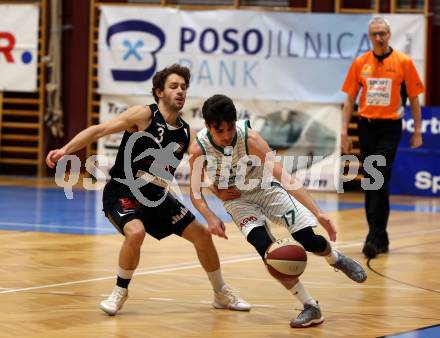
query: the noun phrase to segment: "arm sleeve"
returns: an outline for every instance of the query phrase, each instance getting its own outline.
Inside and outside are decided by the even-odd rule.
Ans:
[[[422,81],[421,81],[414,64],[412,60],[408,58],[405,65],[405,72],[404,79],[406,86],[407,91],[409,98],[413,98],[420,94],[424,92],[424,87]]]
[[[351,97],[355,100],[357,96],[360,89],[360,84],[358,66],[356,60],[354,60],[350,67],[350,68],[346,76],[344,83],[342,87],[342,91],[349,95]]]

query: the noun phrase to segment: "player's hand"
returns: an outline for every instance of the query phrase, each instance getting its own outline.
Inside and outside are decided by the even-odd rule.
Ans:
[[[334,242],[336,239],[336,229],[333,223],[327,215],[323,214],[319,214],[317,217],[318,222],[324,227],[327,232],[329,236],[330,240]]]
[[[64,150],[58,149],[56,149],[49,152],[46,158],[46,163],[48,167],[53,168],[54,168],[59,159],[61,159],[65,154]]]
[[[234,188],[230,188],[228,189],[216,189],[216,196],[223,201],[226,201],[235,199],[240,197],[241,196],[241,192],[238,189]]]
[[[228,239],[227,235],[226,235],[224,222],[217,217],[213,217],[212,219],[208,220],[208,232],[212,234],[212,235],[216,235],[222,238]]]
[[[422,134],[419,132],[414,132],[411,138],[410,143],[412,149],[418,148],[418,147],[422,146],[423,142],[422,138]]]
[[[347,154],[348,154],[351,152],[352,148],[352,142],[348,135],[344,134],[341,134],[341,149],[342,153]]]

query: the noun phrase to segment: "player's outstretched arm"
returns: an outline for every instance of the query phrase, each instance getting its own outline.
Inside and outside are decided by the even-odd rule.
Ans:
[[[147,121],[148,124],[151,119],[151,112],[149,107],[143,106],[133,106],[123,112],[117,116],[110,120],[97,125],[90,126],[79,133],[75,136],[64,146],[60,149],[56,149],[49,152],[46,158],[46,163],[50,168],[54,168],[57,161],[61,159],[64,155],[72,154],[88,145],[89,144],[95,142],[100,138],[106,135],[127,130],[138,131],[140,126]]]
[[[189,151],[190,177],[190,194],[191,200],[194,206],[202,215],[208,223],[208,230],[211,234],[216,235],[222,238],[228,239],[225,230],[225,226],[222,220],[216,215],[210,209],[202,193],[202,186],[204,171],[204,161],[205,161],[202,150],[196,142],[192,142]]]
[[[281,164],[276,158],[266,141],[255,131],[249,129],[248,140],[248,144],[249,154],[259,157],[264,165],[289,193],[297,199],[302,204],[311,211],[313,215],[317,218],[318,222],[324,227],[332,241],[336,241],[336,230],[330,218],[322,212],[307,191],[303,188],[301,183],[285,171]]]

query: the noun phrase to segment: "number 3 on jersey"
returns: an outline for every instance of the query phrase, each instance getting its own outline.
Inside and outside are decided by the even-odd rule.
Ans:
[[[158,134],[157,140],[160,144],[163,141],[164,129],[163,127],[159,127],[158,130],[159,136]]]

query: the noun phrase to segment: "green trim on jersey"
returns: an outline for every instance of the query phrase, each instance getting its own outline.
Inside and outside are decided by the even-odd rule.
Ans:
[[[196,134],[196,138],[195,136],[196,141],[202,150],[202,151],[204,155],[204,156],[208,156],[206,154],[206,150],[203,145],[199,139],[197,135]],[[208,166],[207,165],[207,159],[205,159],[204,163],[204,167]]]
[[[246,154],[249,155],[248,146],[248,128],[251,128],[250,123],[250,121],[249,120],[245,120],[244,124],[245,128],[245,144]]]
[[[207,131],[207,136],[210,142],[214,148],[220,152],[225,155],[224,150],[225,149],[221,147],[216,144],[215,144],[209,131]],[[237,133],[236,133],[232,142],[231,146],[234,148],[237,142]]]
[[[196,137],[196,141],[202,150],[203,153],[206,157],[206,151],[203,145],[199,139],[197,135]]]

